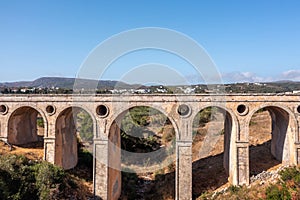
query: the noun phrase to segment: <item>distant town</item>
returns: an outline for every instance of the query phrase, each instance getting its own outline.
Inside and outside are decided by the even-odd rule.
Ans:
[[[0,94],[70,94],[74,93],[87,94],[93,93],[100,94],[153,94],[157,93],[170,94],[197,94],[220,93],[271,93],[300,94],[300,82],[285,81],[265,83],[241,83],[219,84],[213,84],[209,85],[201,84],[185,86],[187,85],[169,86],[161,85],[145,86],[136,84],[132,85],[116,81],[107,81],[81,80],[74,88],[75,79],[70,78],[44,77],[31,82],[22,82],[0,83]]]

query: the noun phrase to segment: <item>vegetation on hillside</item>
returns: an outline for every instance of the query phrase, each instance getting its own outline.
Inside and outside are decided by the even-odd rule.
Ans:
[[[175,133],[173,128],[166,130],[168,129],[167,125],[172,126],[168,118],[158,110],[149,107],[143,106],[139,106],[130,109],[126,114],[122,120],[121,125],[121,148],[132,152],[136,151],[143,152],[149,152],[157,150],[162,144],[165,145],[174,139]],[[155,132],[154,128],[160,128]]]
[[[41,149],[34,149],[19,147],[11,149],[4,142],[0,142],[0,199],[16,200],[31,199],[87,199],[92,197],[92,187],[93,173],[93,157],[91,153],[85,150],[81,143],[78,143],[78,163],[76,167],[70,170],[66,170],[42,160],[39,151],[44,151]]]
[[[70,184],[72,180],[68,180],[66,175],[64,171],[60,168],[46,162],[34,161],[30,160],[23,156],[9,155],[2,155],[0,158],[0,197],[3,199],[21,200],[22,199],[50,199],[54,197],[58,197],[61,192]]]
[[[208,107],[204,109],[197,113],[197,114],[194,119],[194,124],[193,126],[201,127],[205,126],[205,124],[212,120],[213,120],[214,115],[212,114],[218,112],[218,108],[214,107]]]
[[[93,135],[93,122],[91,117],[86,111],[82,110],[76,115],[77,125],[77,129],[79,133],[80,139],[85,142],[90,142],[92,141],[94,136]]]
[[[216,192],[204,193],[197,199],[200,200],[212,199],[219,200],[227,199],[238,200],[253,200],[257,199],[274,200],[293,200],[300,199],[300,167],[288,167],[279,172],[280,177],[273,183],[267,181],[267,179],[263,182],[256,184],[251,185],[251,187],[243,186],[230,186],[224,191],[220,192]]]

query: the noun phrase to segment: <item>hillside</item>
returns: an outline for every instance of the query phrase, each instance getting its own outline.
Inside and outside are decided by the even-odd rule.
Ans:
[[[45,89],[46,91],[42,93],[46,93],[50,92],[51,93],[54,88],[55,93],[65,93],[68,89],[70,93],[74,89],[80,91],[83,89],[87,92],[95,92],[96,89],[98,93],[112,93],[111,89],[115,93],[122,93],[127,91],[135,94],[138,93],[160,93],[177,94],[182,93],[186,94],[201,93],[268,93],[296,93],[300,91],[300,82],[286,81],[263,83],[242,83],[220,84],[216,84],[208,85],[204,84],[190,85],[176,85],[166,86],[159,85],[147,86],[136,84],[128,84],[120,81],[102,80],[96,81],[98,80],[68,78],[60,77],[43,77],[32,81],[26,81],[12,82],[0,83],[0,92],[7,94],[8,93],[26,93],[15,89],[25,88],[29,89],[27,93],[41,93],[40,91],[33,92],[29,88],[34,88]]]
[[[43,77],[33,81],[29,81],[11,82],[0,83],[0,87],[14,88],[25,87],[45,88],[49,88],[56,87],[67,89],[73,89],[75,81],[76,81],[76,88],[85,88],[94,89],[96,85],[97,89],[112,89],[116,87],[119,88],[130,88],[134,86],[122,82],[116,81],[104,80],[96,81],[98,80],[82,79],[69,78],[59,77]]]

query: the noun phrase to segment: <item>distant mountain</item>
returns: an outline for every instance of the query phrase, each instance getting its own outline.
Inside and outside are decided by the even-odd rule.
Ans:
[[[131,85],[123,82],[106,80],[99,80],[101,81],[86,79],[65,78],[63,77],[43,77],[32,81],[28,81],[10,82],[0,83],[0,87],[29,87],[42,88],[46,88],[57,87],[67,89],[73,89],[75,85],[77,89],[85,88],[83,89],[95,89],[96,86],[97,88],[98,89],[111,89],[115,88],[122,89],[126,89],[135,87],[141,87],[141,85]]]
[[[297,83],[297,81],[287,80],[281,80],[273,82],[274,83]]]

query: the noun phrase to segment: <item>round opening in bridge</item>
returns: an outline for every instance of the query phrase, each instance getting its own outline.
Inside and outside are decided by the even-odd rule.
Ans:
[[[6,114],[8,110],[7,106],[5,105],[1,105],[0,108],[0,113],[2,114]]]
[[[96,113],[100,116],[102,117],[106,117],[108,115],[109,111],[110,110],[106,107],[108,106],[103,105],[99,105],[96,109]]]
[[[240,115],[246,115],[248,110],[246,106],[244,104],[240,104],[239,106],[238,104],[237,111]]]
[[[55,110],[54,106],[50,105],[49,104],[46,108],[46,112],[49,114],[54,114]]]
[[[190,114],[190,109],[188,105],[184,104],[181,105],[180,104],[177,111],[179,115],[184,116],[188,116],[186,115]]]
[[[300,104],[297,108],[297,112],[300,113]]]

